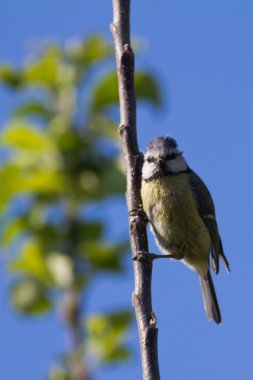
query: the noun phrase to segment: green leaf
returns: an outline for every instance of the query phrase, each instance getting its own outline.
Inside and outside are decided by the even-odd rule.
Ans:
[[[80,234],[85,241],[93,241],[98,240],[101,236],[103,232],[104,228],[103,224],[100,222],[95,222],[91,221],[89,222],[85,222],[81,224],[80,225]]]
[[[47,88],[51,90],[56,90],[58,86],[59,82],[59,73],[60,66],[62,59],[62,54],[60,50],[57,46],[51,46],[46,49],[41,57],[35,61],[29,64],[25,67],[23,77],[23,81],[26,86],[30,86],[39,85]]]
[[[17,69],[13,68],[8,65],[1,65],[0,68],[0,82],[1,82],[8,87],[15,89],[20,86],[20,85],[22,81],[22,73]]]
[[[161,96],[159,87],[157,81],[154,76],[147,72],[139,72],[137,71],[135,76],[136,96],[138,100],[142,100],[148,102],[156,107],[162,106],[161,105]]]
[[[115,73],[114,71],[109,73],[102,77],[102,78],[97,84],[94,88],[93,90],[91,102],[91,106],[94,111],[99,109],[103,107],[114,105],[118,103],[119,102],[118,87],[118,81],[116,71]]]
[[[92,157],[88,157],[90,161],[83,161],[83,167],[80,162],[79,165],[73,165],[73,170],[70,172],[75,173],[78,169],[81,170],[78,178],[78,182],[69,181],[69,188],[73,190],[70,190],[75,193],[77,198],[82,200],[84,202],[100,200],[117,194],[124,194],[126,186],[126,181],[125,176],[120,167],[120,163],[113,159],[109,160],[105,157],[101,156],[101,157],[97,156],[97,162],[92,162]],[[82,168],[86,166],[91,168],[82,170]],[[98,158],[101,158],[99,163]]]
[[[35,278],[41,282],[48,286],[52,284],[52,276],[50,272],[44,256],[41,250],[41,245],[39,241],[34,239],[29,239],[23,247],[23,248],[19,257],[11,262],[9,267],[12,271],[26,274]]]
[[[40,117],[46,121],[50,120],[54,115],[55,114],[53,110],[53,109],[38,101],[32,100],[30,101],[25,103],[18,106],[14,109],[13,114],[16,117],[29,117],[36,116]]]
[[[29,211],[29,224],[28,229],[34,234],[38,235],[41,239],[43,241],[43,245],[48,248],[52,249],[52,247],[60,245],[64,240],[66,233],[66,232],[62,225],[57,225],[49,224],[47,220],[46,221],[44,217],[39,219],[38,215],[34,215],[33,211]],[[41,212],[43,212],[44,211],[43,206]],[[34,211],[35,207],[33,207]]]
[[[37,151],[40,150],[44,150],[48,151],[51,146],[52,148],[52,143],[49,136],[48,132],[40,130],[33,125],[25,123],[20,120],[16,120],[6,126],[1,138],[1,145],[6,145],[22,149],[29,149]]]
[[[90,241],[86,241],[81,244],[81,250],[85,258],[88,259],[89,263],[91,266],[92,270],[97,271],[110,271],[117,272],[122,271],[122,265],[121,263],[123,255],[125,254],[128,247],[128,243],[116,244],[112,245],[107,243],[103,241],[102,242]]]
[[[132,319],[132,313],[126,310],[108,314],[91,316],[86,322],[86,327],[88,335],[88,349],[96,355],[103,362],[108,364],[112,362],[126,360],[129,356],[129,351],[123,344],[127,330],[128,329]]]
[[[97,84],[94,88],[91,101],[91,105],[93,110],[98,110],[104,107],[115,105],[119,102],[118,89],[118,83],[117,76],[116,72],[110,72],[104,76]],[[136,71],[135,76],[136,96],[138,100],[146,101],[152,105],[157,107],[161,105],[161,97],[158,85],[156,80],[150,73],[142,71],[140,72]]]
[[[4,247],[6,247],[10,245],[16,237],[25,232],[27,227],[27,223],[25,218],[20,217],[13,220],[7,224],[6,225],[2,233],[1,234],[2,243]]]
[[[105,165],[104,167],[100,177],[100,185],[104,191],[106,195],[121,194],[125,193],[126,189],[126,179],[124,171],[123,173],[122,163],[121,161],[114,160]]]
[[[61,150],[62,150],[64,154],[69,151],[74,155],[73,153],[76,152],[80,145],[80,136],[78,136],[77,132],[72,128],[73,129],[68,129],[64,130],[64,129],[56,131],[56,133],[54,137],[55,138],[60,149]]]
[[[118,131],[117,124],[111,120],[106,116],[100,113],[96,112],[91,112],[90,116],[89,125],[90,130],[94,133],[95,137],[99,137],[106,138],[114,140],[118,145],[119,143],[119,136]]]
[[[92,65],[108,57],[113,56],[114,52],[112,45],[108,43],[105,39],[98,35],[93,35],[88,38],[82,41],[72,41],[72,43],[69,43],[66,49],[66,57],[75,63],[85,67]]]
[[[54,172],[44,170],[44,171],[40,168],[27,168],[27,170],[21,170],[17,165],[9,164],[4,166],[0,172],[0,183],[2,184],[0,188],[0,210],[3,210],[11,199],[17,195],[26,194],[49,195],[51,196],[63,193],[65,191],[65,187],[63,185],[63,179],[60,173]]]
[[[131,355],[129,348],[119,347],[117,349],[107,353],[106,358],[104,359],[108,364],[121,361],[125,361],[129,359],[130,359]]]
[[[26,314],[39,314],[47,312],[51,309],[51,303],[46,293],[44,288],[37,282],[33,280],[28,278],[29,279],[24,279],[19,281],[19,282],[12,286],[11,293],[11,300],[12,304],[19,313]]]

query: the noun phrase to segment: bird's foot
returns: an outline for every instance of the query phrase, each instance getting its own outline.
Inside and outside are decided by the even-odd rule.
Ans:
[[[146,261],[152,261],[156,259],[163,258],[176,259],[175,255],[160,255],[148,252],[142,251],[138,251],[136,256],[133,256],[132,260],[135,261],[141,262]]]

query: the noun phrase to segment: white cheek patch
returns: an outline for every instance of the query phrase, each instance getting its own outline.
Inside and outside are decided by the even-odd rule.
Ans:
[[[187,163],[184,158],[181,154],[176,148],[173,148],[168,151],[168,150],[163,149],[159,151],[157,150],[153,150],[149,151],[145,154],[145,158],[143,167],[142,172],[142,177],[145,181],[153,177],[160,172],[164,175],[168,174],[179,173],[185,171],[188,167]],[[171,159],[166,159],[166,156],[172,155],[174,154],[178,154],[177,158]],[[158,162],[159,157],[163,158],[163,164],[161,167]],[[149,157],[153,159],[149,162]],[[167,167],[167,171],[163,172]]]
[[[156,167],[155,163],[151,163],[145,162],[144,163],[142,171],[142,178],[144,179],[148,179],[154,175],[156,168]]]
[[[183,156],[179,156],[174,159],[169,161],[168,163],[168,167],[171,172],[174,173],[179,173],[186,170],[187,168],[187,164]]]

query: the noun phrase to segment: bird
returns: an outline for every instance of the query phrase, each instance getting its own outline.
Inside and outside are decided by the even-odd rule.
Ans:
[[[210,271],[210,260],[215,274],[219,273],[219,262],[221,258],[227,271],[230,271],[229,263],[224,253],[221,239],[219,234],[214,204],[210,193],[204,182],[188,165],[182,151],[178,150],[178,145],[175,139],[169,136],[158,136],[149,142],[144,158],[142,170],[141,195],[144,210],[157,245],[163,255],[150,254],[152,258],[167,257],[181,261],[197,273],[200,281],[205,312],[208,320],[212,319],[218,324],[222,321],[220,309]]]

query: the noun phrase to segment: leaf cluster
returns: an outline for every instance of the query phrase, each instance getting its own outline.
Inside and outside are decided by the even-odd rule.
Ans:
[[[26,315],[42,314],[56,307],[59,298],[73,289],[84,295],[91,281],[99,275],[106,273],[123,273],[123,257],[129,245],[124,241],[109,241],[106,237],[107,223],[99,215],[99,204],[110,197],[123,195],[125,188],[125,178],[119,153],[116,123],[118,98],[117,77],[110,64],[113,53],[112,45],[97,34],[83,40],[72,41],[64,45],[50,44],[41,48],[34,58],[21,67],[4,64],[0,65],[0,84],[19,97],[8,121],[1,130],[0,153],[8,157],[0,164],[0,178],[1,248],[10,254],[9,270],[16,276],[11,291],[11,301],[17,311]],[[83,348],[86,356],[95,353],[99,361],[106,363],[125,359],[130,355],[123,339],[130,322],[130,313],[123,311],[86,318],[85,329],[87,336]],[[147,71],[136,71],[136,92],[139,99],[157,107],[161,101],[156,79]],[[97,210],[95,217],[89,217],[89,206],[95,203]]]

